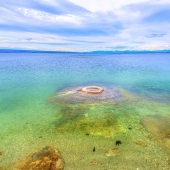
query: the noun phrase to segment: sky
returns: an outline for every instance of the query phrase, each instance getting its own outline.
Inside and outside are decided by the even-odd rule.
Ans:
[[[93,51],[112,51],[119,50],[117,51],[132,50],[166,50],[170,49],[170,0],[160,0],[158,1],[152,0],[75,0],[0,0],[0,49],[19,49],[57,51],[76,51],[80,52]]]

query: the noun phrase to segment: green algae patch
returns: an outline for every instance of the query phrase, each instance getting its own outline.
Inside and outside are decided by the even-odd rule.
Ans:
[[[79,133],[89,135],[102,136],[106,137],[110,137],[114,136],[121,131],[125,131],[125,130],[122,125],[119,124],[115,116],[114,116],[110,114],[105,114],[101,117],[88,117],[84,116],[78,117],[72,121],[68,121],[62,124],[57,125],[57,131],[62,132]]]
[[[60,113],[57,113],[61,115],[59,120],[55,122],[56,131],[60,133],[71,133],[89,135],[100,136],[109,137],[113,137],[117,135],[117,133],[124,132],[126,131],[125,127],[121,124],[119,120],[117,115],[113,113],[113,107],[111,106],[106,106],[98,104],[89,105],[83,104],[79,104],[75,105],[68,105],[65,107],[61,107]]]

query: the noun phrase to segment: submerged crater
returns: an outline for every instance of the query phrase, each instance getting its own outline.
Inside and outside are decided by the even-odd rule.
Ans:
[[[99,94],[103,92],[105,90],[101,87],[97,86],[88,86],[81,88],[80,91],[87,94],[93,94],[91,95],[98,94]]]

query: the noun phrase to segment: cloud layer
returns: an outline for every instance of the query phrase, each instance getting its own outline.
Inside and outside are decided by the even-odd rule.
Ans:
[[[45,50],[56,50],[79,51],[108,50],[149,50],[170,49],[170,4],[167,0],[161,0],[161,2],[136,0],[137,1],[130,0],[126,3],[122,0],[116,6],[115,2],[108,0],[105,1],[106,6],[97,5],[100,1],[96,0],[92,0],[93,6],[84,1],[70,0],[29,0],[28,2],[21,0],[1,0],[0,13],[0,48],[32,49]]]

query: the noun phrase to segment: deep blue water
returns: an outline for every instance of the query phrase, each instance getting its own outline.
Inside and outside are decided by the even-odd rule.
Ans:
[[[28,53],[24,54],[20,53],[15,53],[13,54],[0,54],[0,89],[2,96],[8,100],[9,95],[19,95],[18,93],[23,93],[23,95],[30,95],[39,89],[39,95],[47,95],[58,89],[69,86],[92,84],[109,84],[117,86],[147,95],[148,93],[157,94],[164,98],[169,100],[170,88],[170,53],[137,54],[121,54],[103,55],[71,54],[58,54]]]

